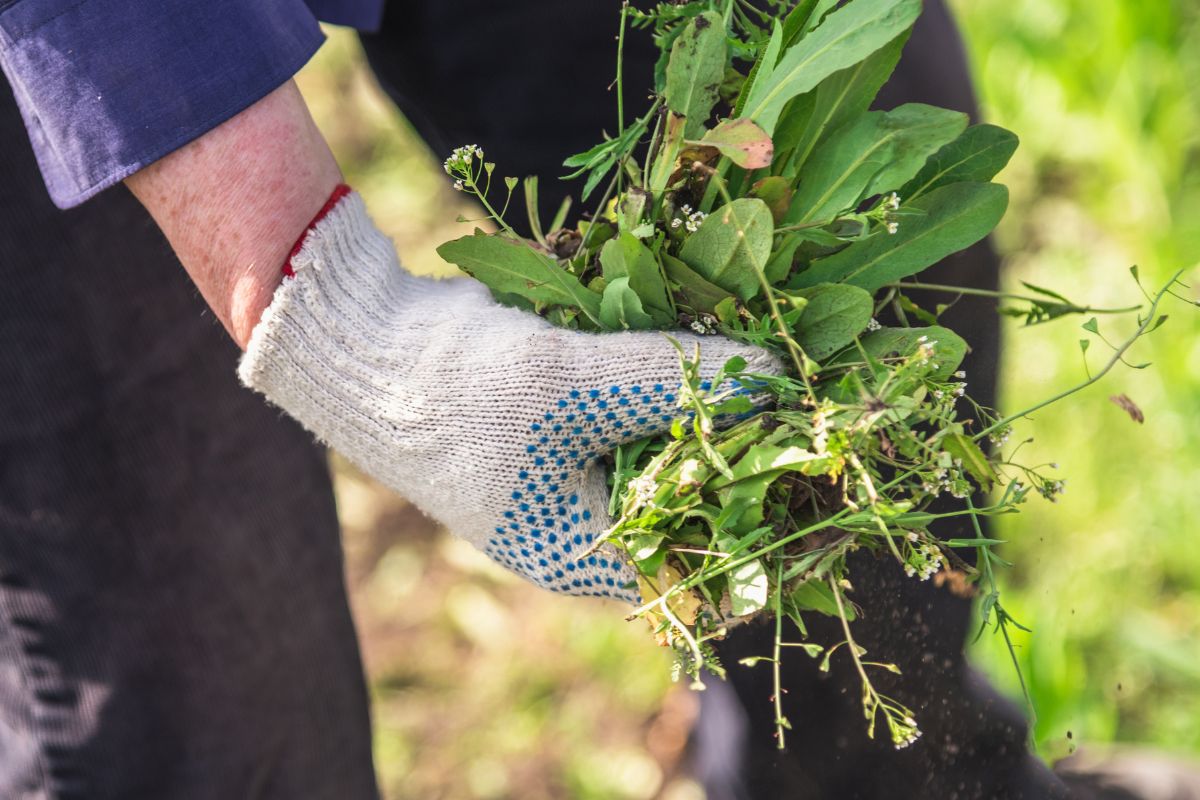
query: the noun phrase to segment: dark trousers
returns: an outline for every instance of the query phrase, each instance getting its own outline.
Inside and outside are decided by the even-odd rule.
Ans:
[[[148,217],[123,189],[113,189],[73,212],[59,212],[46,198],[11,97],[5,89],[0,101],[0,378],[0,798],[373,798],[365,686],[346,601],[334,506],[322,453],[305,433],[236,385],[235,350],[204,306]],[[927,733],[919,746],[901,755],[866,743],[846,674],[821,679],[799,659],[789,670],[789,713],[799,730],[788,754],[775,754],[766,717],[768,686],[757,673],[735,667],[724,697],[732,717],[707,701],[697,740],[712,798],[989,798],[1053,796],[1024,753],[1020,717],[973,684],[961,656],[966,604],[897,579],[882,565],[866,564],[857,578],[864,606],[894,609],[895,619],[863,620],[859,634],[873,651],[900,662],[906,673],[891,690],[923,712]],[[607,86],[614,51],[615,3],[441,1],[391,10],[385,30],[365,43],[385,86],[440,152],[469,141],[484,145],[506,174],[558,175],[561,157],[588,147],[615,116]],[[964,109],[971,100],[953,36],[940,29],[910,44],[903,95]],[[997,337],[990,313],[964,304],[954,310],[976,348],[972,385],[991,386]],[[995,280],[996,262],[982,248],[947,265],[945,275],[987,286]],[[729,640],[727,661],[762,648],[752,628]],[[650,52],[634,43],[626,74],[648,76]],[[546,209],[556,205],[556,181],[545,179],[542,192]],[[747,722],[744,740],[727,720]],[[737,755],[731,765],[708,753]]]

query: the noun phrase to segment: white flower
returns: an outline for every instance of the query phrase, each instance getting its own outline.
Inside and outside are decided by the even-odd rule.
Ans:
[[[652,503],[658,487],[653,477],[647,475],[643,475],[630,481],[627,488],[633,493],[635,503],[639,507]]]
[[[453,189],[460,192],[464,191],[464,184],[462,180],[458,178],[453,185]]]
[[[882,325],[878,321],[878,320],[872,317],[868,323],[867,330],[871,332],[877,331],[882,329]]]
[[[899,227],[899,223],[894,221],[890,221],[886,223],[886,228],[889,235],[894,235],[898,233]]]
[[[890,210],[899,210],[901,203],[901,199],[897,193],[893,192],[887,199],[885,202],[885,207]]]

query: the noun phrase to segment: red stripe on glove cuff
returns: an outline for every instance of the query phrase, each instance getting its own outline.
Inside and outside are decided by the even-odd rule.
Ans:
[[[310,231],[325,217],[330,213],[337,203],[352,191],[347,184],[339,184],[319,211],[310,222],[295,243],[282,269],[283,276],[294,277],[295,273],[291,262],[299,252]]]

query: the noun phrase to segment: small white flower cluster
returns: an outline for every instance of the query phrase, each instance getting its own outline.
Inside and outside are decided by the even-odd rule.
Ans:
[[[690,322],[689,327],[691,330],[701,335],[714,335],[717,331],[717,319],[711,315],[707,314],[701,314]]]
[[[633,492],[635,502],[639,508],[648,505],[652,503],[658,488],[657,484],[653,477],[646,475],[642,475],[629,482],[628,489]]]
[[[922,335],[917,339],[918,347],[915,355],[920,365],[929,365],[935,354],[935,348],[938,343],[936,340],[929,340],[926,335]]]
[[[889,717],[889,725],[895,749],[904,749],[916,742],[921,737],[922,733],[918,728],[916,720],[909,715],[902,720],[896,721]]]
[[[898,194],[893,192],[885,199],[883,203],[885,227],[889,235],[895,235],[899,229],[899,222],[891,218],[891,212],[898,211],[901,206],[901,200]]]
[[[1005,425],[1005,427],[991,433],[988,437],[990,442],[996,446],[1002,446],[1007,443],[1011,435],[1012,431],[1011,427]]]
[[[469,175],[473,159],[483,160],[484,152],[478,145],[471,144],[455,148],[444,163],[444,169],[450,177]],[[454,189],[458,191],[464,191],[463,179],[459,177],[454,184]]]
[[[822,454],[826,451],[828,439],[827,421],[825,416],[824,411],[818,411],[813,415],[812,422],[812,441],[811,448],[814,453]]]
[[[684,204],[679,208],[679,212],[684,216],[674,218],[670,224],[672,229],[677,229],[681,226],[684,226],[688,232],[695,232],[706,217],[706,213],[699,211],[694,211],[688,204]]]
[[[1065,493],[1066,479],[1059,480],[1046,480],[1040,483],[1038,487],[1038,492],[1044,497],[1054,503],[1058,496]]]
[[[878,320],[872,317],[868,323],[867,328],[868,331],[871,332],[877,331],[882,329],[882,325],[880,324]]]
[[[904,571],[908,577],[917,577],[922,581],[927,581],[940,570],[945,557],[936,545],[924,541],[911,548],[904,565]]]
[[[922,483],[922,489],[936,498],[943,492],[948,492],[953,498],[964,499],[969,495],[970,487],[968,482],[961,473],[961,460],[955,460],[953,467],[940,467],[925,477]]]

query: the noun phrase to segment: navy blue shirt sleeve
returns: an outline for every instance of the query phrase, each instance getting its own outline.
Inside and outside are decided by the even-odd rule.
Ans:
[[[0,0],[0,64],[12,85],[52,199],[61,208],[74,206],[171,152],[233,116],[287,81],[316,51],[324,39],[315,16],[303,0]]]

